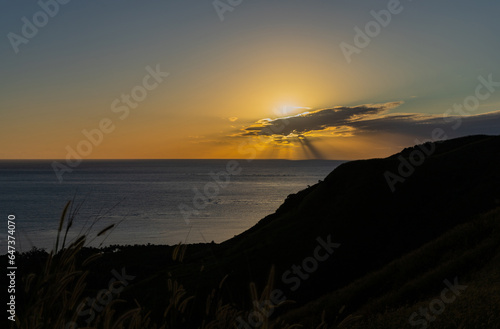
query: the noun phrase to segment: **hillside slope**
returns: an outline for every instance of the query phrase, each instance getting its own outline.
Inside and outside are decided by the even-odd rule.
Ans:
[[[232,273],[229,282],[236,287],[243,282],[257,281],[266,276],[272,264],[276,266],[276,286],[282,289],[288,298],[301,302],[314,299],[326,292],[338,289],[439,237],[450,229],[498,206],[500,198],[500,136],[471,136],[427,145],[426,149],[434,149],[402,182],[397,183],[393,192],[386,178],[388,172],[398,174],[401,163],[409,160],[421,147],[410,148],[388,158],[348,162],[338,167],[322,182],[289,197],[275,213],[265,218],[252,228],[238,236],[221,244],[215,253],[221,272]],[[290,282],[293,276],[285,274],[294,264],[300,266],[306,258],[312,256],[318,244],[318,239],[329,240],[340,245],[328,260],[319,263],[312,273],[307,273],[307,279],[300,277],[300,288]]]
[[[326,311],[326,321],[331,324],[343,321],[342,328],[364,329],[373,328],[424,328],[432,323],[433,328],[500,328],[500,208],[478,217],[472,221],[458,226],[432,241],[406,255],[334,292],[323,296],[318,299],[288,313],[283,317],[290,323],[320,323],[320,310]],[[455,292],[449,290],[442,294],[449,287],[446,282],[451,283],[458,282],[459,289]],[[338,310],[343,310],[342,315],[338,314]],[[430,309],[436,310],[435,315]],[[425,311],[429,314],[427,319]]]

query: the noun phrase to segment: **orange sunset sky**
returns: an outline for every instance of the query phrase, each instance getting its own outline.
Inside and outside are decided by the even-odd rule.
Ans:
[[[0,111],[0,159],[64,159],[72,149],[86,159],[179,158],[218,158],[353,159],[388,156],[419,141],[431,140],[434,129],[442,129],[446,138],[481,133],[498,135],[500,124],[500,88],[498,3],[490,1],[401,2],[373,37],[347,59],[343,45],[356,46],[356,26],[363,31],[367,24],[388,11],[388,1],[367,1],[363,4],[346,1],[245,1],[222,12],[211,1],[145,2],[132,1],[68,2],[29,38],[23,36],[23,16],[30,21],[41,8],[36,2],[2,5],[0,25],[4,36],[0,46],[1,66]]]

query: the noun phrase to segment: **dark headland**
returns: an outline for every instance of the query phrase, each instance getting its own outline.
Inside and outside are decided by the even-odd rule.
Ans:
[[[342,164],[322,181],[295,194],[289,195],[281,206],[250,229],[223,243],[180,246],[113,246],[98,250],[74,245],[53,255],[37,250],[18,256],[18,267],[24,269],[18,280],[17,324],[9,322],[12,328],[32,328],[33,323],[41,323],[35,328],[111,328],[122,321],[124,328],[254,328],[286,328],[286,324],[300,324],[307,328],[500,328],[500,136],[480,135],[414,146],[387,158],[353,161]]]

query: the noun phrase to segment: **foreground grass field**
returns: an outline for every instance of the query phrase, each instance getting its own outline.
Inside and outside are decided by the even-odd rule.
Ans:
[[[130,274],[131,282],[115,281],[109,284],[107,295],[94,288],[103,284],[94,281],[93,276],[99,276],[92,264],[98,263],[106,253],[96,249],[83,248],[87,237],[83,236],[67,246],[61,242],[55,252],[48,254],[35,250],[20,257],[24,262],[44,262],[37,271],[24,275],[21,304],[15,323],[9,323],[9,328],[104,328],[254,328],[289,328],[297,326],[311,328],[500,328],[500,207],[467,223],[456,227],[437,239],[375,271],[339,290],[325,295],[314,301],[279,316],[262,316],[275,312],[269,308],[262,308],[266,300],[270,300],[275,273],[271,271],[265,287],[259,291],[255,285],[249,282],[246,296],[256,307],[244,310],[232,303],[223,302],[220,291],[225,282],[213,287],[211,293],[204,296],[190,294],[181,282],[172,277],[165,277],[168,294],[159,297],[163,302],[154,309],[144,308],[139,300],[122,300],[116,291],[126,289],[129,297],[138,283]],[[188,247],[180,245],[175,247],[162,247],[161,253],[170,258],[166,263],[178,267]],[[450,291],[445,296],[450,303],[439,303],[443,289],[447,287],[445,280],[452,284],[457,282],[461,288],[455,297]],[[195,298],[204,305],[204,314],[193,314]],[[88,305],[89,296],[94,296],[95,309],[91,313]],[[255,314],[255,327],[247,321]],[[151,317],[161,309],[162,318]],[[148,278],[141,281],[140,287],[147,286]],[[100,299],[108,302],[99,304]],[[195,317],[199,322],[189,320]],[[437,310],[435,315],[430,309]]]

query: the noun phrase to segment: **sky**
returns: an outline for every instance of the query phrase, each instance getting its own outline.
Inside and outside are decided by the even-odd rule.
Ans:
[[[420,142],[477,134],[500,134],[500,41],[499,2],[486,0],[402,1],[239,0],[87,1],[64,0],[18,1],[0,0],[0,159],[121,159],[150,158],[180,159],[207,158],[359,159],[388,156]]]

